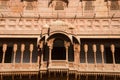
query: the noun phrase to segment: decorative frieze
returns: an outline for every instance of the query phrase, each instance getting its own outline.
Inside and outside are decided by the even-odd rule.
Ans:
[[[73,20],[71,19],[69,20],[65,19],[57,21],[56,21],[53,19],[37,19],[39,20],[31,18],[29,19],[23,18],[17,19],[19,18],[10,19],[12,18],[8,19],[10,18],[6,19],[4,19],[0,21],[0,29],[3,30],[16,30],[14,31],[21,30],[27,30],[42,31],[40,30],[44,28],[43,27],[46,23],[47,24],[50,26],[50,32],[59,31],[63,31],[69,33],[74,32],[74,34],[82,34],[80,33],[85,34],[83,33],[88,34],[87,30],[88,31],[92,31],[91,30],[93,31],[88,33],[91,34],[93,34],[93,32],[101,31],[105,32],[104,31],[106,32],[106,30],[112,31],[116,33],[117,34],[118,34],[117,30],[118,32],[120,29],[119,30],[120,26],[120,23],[119,25],[120,20],[116,19],[77,19]],[[74,28],[72,32],[69,28],[69,27],[73,27]],[[44,29],[43,32],[43,33],[47,33],[47,29]],[[101,34],[100,32],[99,34]]]

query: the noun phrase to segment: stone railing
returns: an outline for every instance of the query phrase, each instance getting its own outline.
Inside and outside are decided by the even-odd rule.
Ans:
[[[115,64],[103,64],[105,65],[101,64],[88,64],[83,63],[79,64],[78,72],[79,71],[88,71],[99,72],[97,71],[102,72],[120,72],[120,65],[118,64],[113,65]]]
[[[4,64],[0,64],[0,72],[8,71],[12,71],[10,72],[15,71],[38,71],[39,69],[39,65],[36,63],[30,63],[32,64],[28,63],[21,63],[23,64],[19,63],[14,64],[12,63],[6,63]]]
[[[47,65],[40,69],[42,72],[44,69],[44,71],[48,70],[52,71],[67,70],[72,71],[76,72],[74,71],[83,72],[99,72],[108,73],[106,72],[110,73],[114,72],[113,73],[115,72],[120,73],[120,65],[118,64],[113,65],[115,64],[99,64],[101,63],[96,64],[92,63],[92,64],[81,63],[77,65],[74,64],[74,62],[65,63],[67,62],[63,61],[64,62],[59,61],[54,61],[52,62],[50,67],[48,66],[46,66],[48,65],[44,63],[44,65]],[[66,66],[67,63],[68,66]]]
[[[33,50],[35,50],[35,48],[33,44],[28,45],[24,44],[18,45],[20,44],[14,44],[13,47],[12,52],[8,50],[10,49],[9,48],[10,44],[8,47],[8,44],[3,44],[1,51],[2,50],[1,52],[0,50],[1,54],[0,52],[1,60],[2,60],[0,64],[0,73],[6,73],[6,71],[11,72],[18,72],[16,71],[25,72],[23,71],[27,72],[31,72],[35,71],[38,72],[39,70],[39,62],[33,62],[32,58],[33,54]],[[30,54],[28,59],[29,59],[29,62],[24,62],[23,58],[24,59],[26,59],[22,56],[24,56],[25,50],[26,50],[29,49],[28,53]],[[21,57],[20,58],[20,62],[17,62],[17,60],[19,60],[17,56],[15,55],[19,54],[19,52]],[[11,56],[11,60],[9,59],[10,60],[9,62],[7,57],[12,54],[10,54],[11,53],[13,53],[13,55],[14,56]],[[29,46],[29,48],[25,47],[28,46]],[[20,49],[19,47],[20,45]],[[8,52],[9,54],[9,55],[8,55]]]
[[[52,65],[50,66],[51,68],[54,67],[54,68],[67,68],[67,63],[66,60],[53,60],[50,64],[50,65]],[[51,66],[53,66],[51,67]]]

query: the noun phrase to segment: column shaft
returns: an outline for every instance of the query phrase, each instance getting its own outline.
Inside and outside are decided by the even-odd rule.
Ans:
[[[2,63],[6,62],[5,61],[5,55],[7,48],[7,44],[3,44],[3,52]]]
[[[33,44],[30,44],[30,63],[32,63],[32,56],[33,48]]]
[[[52,50],[52,46],[49,46],[49,67],[51,63],[51,62]]]
[[[23,43],[21,46],[21,59],[20,63],[23,63],[23,56],[25,48],[25,45]]]
[[[13,62],[15,65],[16,58],[16,54],[17,48],[17,44],[14,44],[13,50],[14,54]]]
[[[114,57],[115,49],[115,45],[113,44],[111,45],[111,49],[113,60],[113,64],[115,64],[115,55]]]
[[[88,62],[87,55],[88,49],[88,45],[86,43],[84,46],[85,57],[85,61],[86,65]]]
[[[66,47],[66,62],[68,62],[68,47]]]

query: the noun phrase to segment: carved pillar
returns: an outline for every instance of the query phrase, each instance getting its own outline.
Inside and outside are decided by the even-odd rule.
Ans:
[[[50,46],[49,47],[49,67],[51,63],[51,61],[52,57],[51,59],[52,53],[52,47],[53,49],[52,45]]]
[[[100,48],[102,59],[102,66],[104,70],[104,45],[102,44],[101,43]]]
[[[96,50],[97,52],[96,44],[93,44],[93,48],[94,56],[94,63],[96,64],[97,63],[96,60]]]
[[[42,47],[41,49],[41,53],[42,51],[41,56],[41,66],[43,63],[43,56]],[[38,62],[39,64],[40,57],[39,55],[38,58]]]
[[[65,41],[64,43],[66,50],[66,62],[68,62],[68,47],[70,46],[70,42]]]
[[[16,56],[17,48],[17,44],[14,44],[13,49],[14,56],[13,61],[14,65],[15,64]]]
[[[34,46],[33,44],[30,44],[30,65],[32,62],[32,54]]]
[[[66,62],[68,62],[68,46],[64,47],[66,48]]]
[[[88,64],[87,55],[88,49],[88,45],[86,43],[84,46],[85,58],[85,63]]]
[[[80,62],[80,44],[74,44],[74,62],[75,64],[79,64]]]
[[[23,43],[21,46],[21,59],[20,63],[23,63],[23,56],[25,48],[25,45]]]
[[[102,64],[104,64],[104,45],[102,44],[101,43],[100,48],[102,59]]]
[[[3,52],[2,63],[4,63],[5,59],[5,55],[7,48],[7,44],[3,44]]]
[[[49,50],[49,67],[51,64],[51,59],[52,53],[53,43],[54,39],[50,39],[48,42]]]
[[[113,64],[115,64],[115,55],[114,57],[115,49],[115,45],[113,44],[111,45],[111,49],[113,60]]]
[[[43,46],[43,42],[42,40],[39,44],[39,48],[40,54],[38,56],[38,62],[37,60],[38,64],[40,63],[42,65],[43,61],[43,51],[42,53]],[[40,56],[41,56],[41,57],[40,58]],[[40,61],[41,61],[42,62],[40,62]]]

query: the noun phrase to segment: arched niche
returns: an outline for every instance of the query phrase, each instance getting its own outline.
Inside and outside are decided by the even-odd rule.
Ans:
[[[58,38],[56,38],[53,43],[52,55],[50,56],[52,56],[52,60],[66,60],[66,49],[64,43],[64,39]]]

